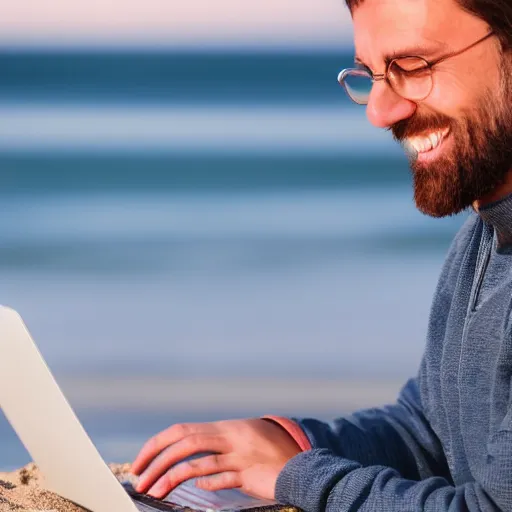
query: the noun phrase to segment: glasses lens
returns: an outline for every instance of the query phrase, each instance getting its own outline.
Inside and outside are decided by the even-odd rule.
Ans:
[[[359,104],[363,105],[367,104],[373,84],[371,77],[366,71],[354,69],[355,70],[346,70],[341,73],[340,78],[340,82],[345,88],[348,94],[353,101]]]
[[[426,61],[419,57],[407,57],[393,60],[388,69],[388,79],[394,90],[400,95],[405,98],[414,101],[424,100],[430,93],[433,85],[431,69]]]

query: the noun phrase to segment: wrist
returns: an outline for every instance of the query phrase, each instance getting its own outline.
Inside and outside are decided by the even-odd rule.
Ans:
[[[270,415],[266,415],[261,419],[269,421],[277,425],[287,432],[290,436],[296,443],[301,450],[302,451],[306,451],[311,449],[312,447],[310,442],[304,431],[302,429],[296,422],[288,418],[284,417]]]

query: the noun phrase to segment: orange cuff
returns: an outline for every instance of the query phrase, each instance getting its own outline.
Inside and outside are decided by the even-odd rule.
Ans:
[[[285,430],[295,441],[302,451],[306,451],[312,449],[311,443],[302,429],[297,423],[289,419],[284,417],[274,416],[269,415],[262,418],[263,419],[269,420],[277,424]]]

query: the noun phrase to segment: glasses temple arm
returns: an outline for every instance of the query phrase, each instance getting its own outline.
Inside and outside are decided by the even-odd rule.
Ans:
[[[459,55],[467,51],[468,51],[489,38],[494,35],[494,31],[490,31],[490,32],[469,46],[462,49],[448,54],[436,60],[429,62],[429,67],[432,67],[448,59]]]

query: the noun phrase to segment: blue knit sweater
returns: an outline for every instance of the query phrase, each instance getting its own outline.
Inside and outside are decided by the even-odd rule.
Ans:
[[[328,424],[311,419],[297,420],[314,447],[290,460],[279,476],[276,487],[276,497],[280,502],[292,504],[308,512],[379,511],[423,511],[427,512],[460,511],[512,511],[512,195],[471,215],[453,242],[443,268],[432,306],[426,349],[418,375],[404,386],[396,403],[386,407],[362,411]]]

